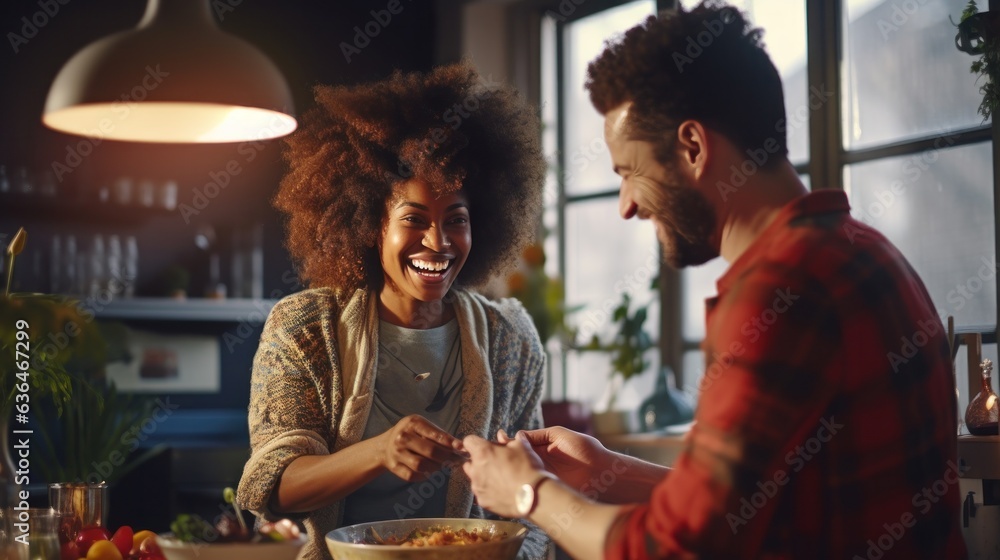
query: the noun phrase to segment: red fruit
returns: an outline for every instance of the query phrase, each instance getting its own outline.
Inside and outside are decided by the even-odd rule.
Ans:
[[[110,540],[111,535],[106,528],[98,526],[82,528],[78,533],[75,542],[78,548],[78,551],[81,556],[85,557],[93,543],[100,540]]]
[[[126,525],[127,526],[122,526],[115,532],[113,537],[110,539],[115,545],[121,553],[123,558],[127,558],[132,547],[133,539],[133,532],[132,528]]]
[[[77,560],[81,557],[78,546],[75,542],[65,542],[60,547],[60,560]]]
[[[150,538],[143,541],[139,548],[138,560],[166,560],[161,550],[157,544],[155,538]]]

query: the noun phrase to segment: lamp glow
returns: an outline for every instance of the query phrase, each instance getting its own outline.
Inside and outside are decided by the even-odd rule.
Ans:
[[[120,141],[178,143],[219,143],[273,139],[290,133],[296,129],[291,92],[279,70],[269,59],[248,43],[217,28],[207,0],[148,0],[145,16],[136,29],[111,35],[87,46],[68,61],[56,77],[49,92],[42,121],[48,127],[65,133]]]

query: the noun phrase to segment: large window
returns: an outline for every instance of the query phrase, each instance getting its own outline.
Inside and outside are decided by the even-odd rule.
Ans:
[[[588,340],[594,335],[606,340],[613,332],[611,313],[625,291],[632,297],[636,305],[651,303],[647,325],[653,338],[658,336],[659,299],[649,285],[660,269],[656,236],[650,223],[628,223],[618,218],[618,176],[613,172],[603,134],[603,119],[593,108],[584,88],[587,66],[602,51],[605,40],[624,31],[656,12],[654,0],[637,0],[564,22],[554,17],[546,20],[543,32],[543,49],[552,55],[543,61],[543,76],[560,78],[543,81],[543,101],[547,149],[553,162],[545,227],[556,234],[548,238],[547,252],[559,258],[549,260],[552,271],[564,278],[566,306],[581,308],[569,318],[580,329],[578,340]],[[552,396],[598,403],[605,395],[610,372],[610,357],[606,353],[554,347],[553,355],[558,357]],[[618,402],[623,406],[638,404],[641,392],[652,387],[653,373],[630,384]]]
[[[957,20],[965,0],[926,0],[902,3],[891,0],[737,0],[729,2],[747,12],[754,25],[764,30],[763,40],[784,82],[790,159],[809,188],[846,189],[856,217],[880,230],[896,244],[921,275],[942,318],[953,316],[959,331],[984,333],[984,356],[996,359],[997,305],[993,159],[990,126],[977,114],[981,84],[969,70],[973,58],[954,48],[956,30],[949,17]],[[565,278],[567,304],[587,306],[573,320],[583,325],[630,285],[638,300],[654,298],[646,286],[628,282],[656,250],[655,238],[648,224],[622,221],[617,215],[617,177],[611,172],[599,118],[582,89],[586,66],[602,49],[604,41],[658,9],[652,0],[625,3],[573,16],[547,18],[543,27],[543,90],[547,143],[554,164],[545,223],[553,235],[547,240],[552,272]],[[720,259],[677,273],[664,268],[662,360],[677,371],[684,388],[695,395],[705,364],[698,346],[704,336],[704,299],[716,293],[715,282],[729,264]],[[562,350],[553,395],[593,401],[601,396],[609,368],[606,356]],[[653,376],[651,372],[632,389],[639,398],[648,392]],[[960,368],[960,411],[968,400]],[[606,321],[589,321],[589,330],[609,327]],[[679,0],[684,8],[694,7],[697,1]],[[660,8],[672,8],[674,2],[660,0]]]

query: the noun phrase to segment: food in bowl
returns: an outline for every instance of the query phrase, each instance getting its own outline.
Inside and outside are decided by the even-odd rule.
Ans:
[[[325,538],[329,552],[335,560],[466,560],[471,557],[480,560],[515,560],[528,531],[524,525],[514,521],[481,519],[443,518],[419,518],[365,523],[340,528],[329,532]],[[476,542],[463,545],[448,539],[462,534],[475,536]],[[409,539],[411,543],[404,544]]]
[[[392,545],[397,545],[405,547],[458,546],[472,545],[487,542],[495,542],[507,538],[507,532],[496,532],[490,533],[477,527],[470,530],[463,528],[456,530],[450,527],[444,526],[424,529],[414,529],[403,538],[391,537],[385,538],[373,544]]]

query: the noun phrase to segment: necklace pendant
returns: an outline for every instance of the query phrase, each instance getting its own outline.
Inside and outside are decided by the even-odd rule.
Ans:
[[[419,382],[424,380],[428,378],[430,376],[430,372],[425,372],[415,375],[414,378],[413,378],[415,382]]]

